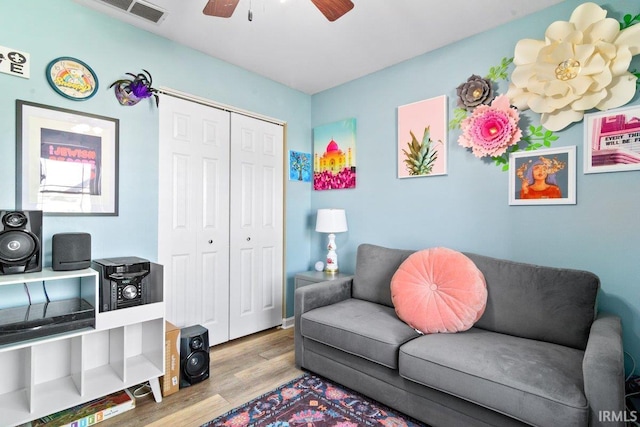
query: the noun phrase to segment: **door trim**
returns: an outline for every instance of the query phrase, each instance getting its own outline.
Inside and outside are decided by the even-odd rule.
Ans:
[[[159,93],[183,99],[189,101],[220,109],[226,111],[236,113],[282,126],[285,126],[286,122],[278,119],[245,110],[225,104],[220,103],[173,89],[165,87],[160,87],[157,91]]]

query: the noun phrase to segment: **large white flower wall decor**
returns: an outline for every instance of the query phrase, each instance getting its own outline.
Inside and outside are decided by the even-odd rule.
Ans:
[[[552,131],[562,130],[572,123],[582,121],[585,111],[592,109],[606,110],[619,107],[631,101],[636,92],[636,76],[628,71],[633,56],[640,53],[640,25],[633,25],[621,30],[618,20],[606,17],[607,12],[595,3],[583,3],[574,10],[569,21],[558,21],[551,24],[545,32],[545,40],[522,39],[516,44],[513,63],[515,67],[507,95],[513,105],[522,110],[530,109],[541,115],[541,125]]]

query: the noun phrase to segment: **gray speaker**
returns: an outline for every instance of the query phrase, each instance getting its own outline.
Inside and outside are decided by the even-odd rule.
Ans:
[[[61,271],[78,270],[91,267],[91,235],[88,233],[79,233],[62,233],[54,234],[52,238],[52,269],[56,271]]]

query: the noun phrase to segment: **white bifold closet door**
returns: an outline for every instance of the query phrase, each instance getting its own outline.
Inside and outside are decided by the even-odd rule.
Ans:
[[[159,262],[164,265],[166,319],[180,327],[201,324],[209,329],[209,339],[211,344],[228,341],[229,286],[229,133],[230,113],[170,96],[162,96],[160,103],[159,190],[159,215],[158,254]]]
[[[165,270],[166,319],[180,327],[200,324],[208,328],[210,346],[282,324],[283,258],[283,126],[170,96],[162,96],[160,103],[159,210],[158,257]]]
[[[282,324],[283,249],[283,127],[278,125],[237,114],[231,114],[231,193],[230,238],[230,304],[229,323],[230,339],[234,339],[257,331]]]

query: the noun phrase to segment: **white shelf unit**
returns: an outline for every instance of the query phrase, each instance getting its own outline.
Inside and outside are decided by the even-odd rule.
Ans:
[[[156,402],[161,401],[159,378],[164,372],[164,301],[106,312],[99,312],[98,297],[99,276],[97,271],[90,268],[76,271],[62,272],[45,268],[42,272],[0,276],[0,296],[4,285],[46,281],[48,286],[54,286],[51,281],[73,279],[79,282],[80,296],[96,307],[95,328],[88,328],[4,345],[0,346],[0,403],[1,425],[14,426],[103,396],[146,381],[150,381]]]

